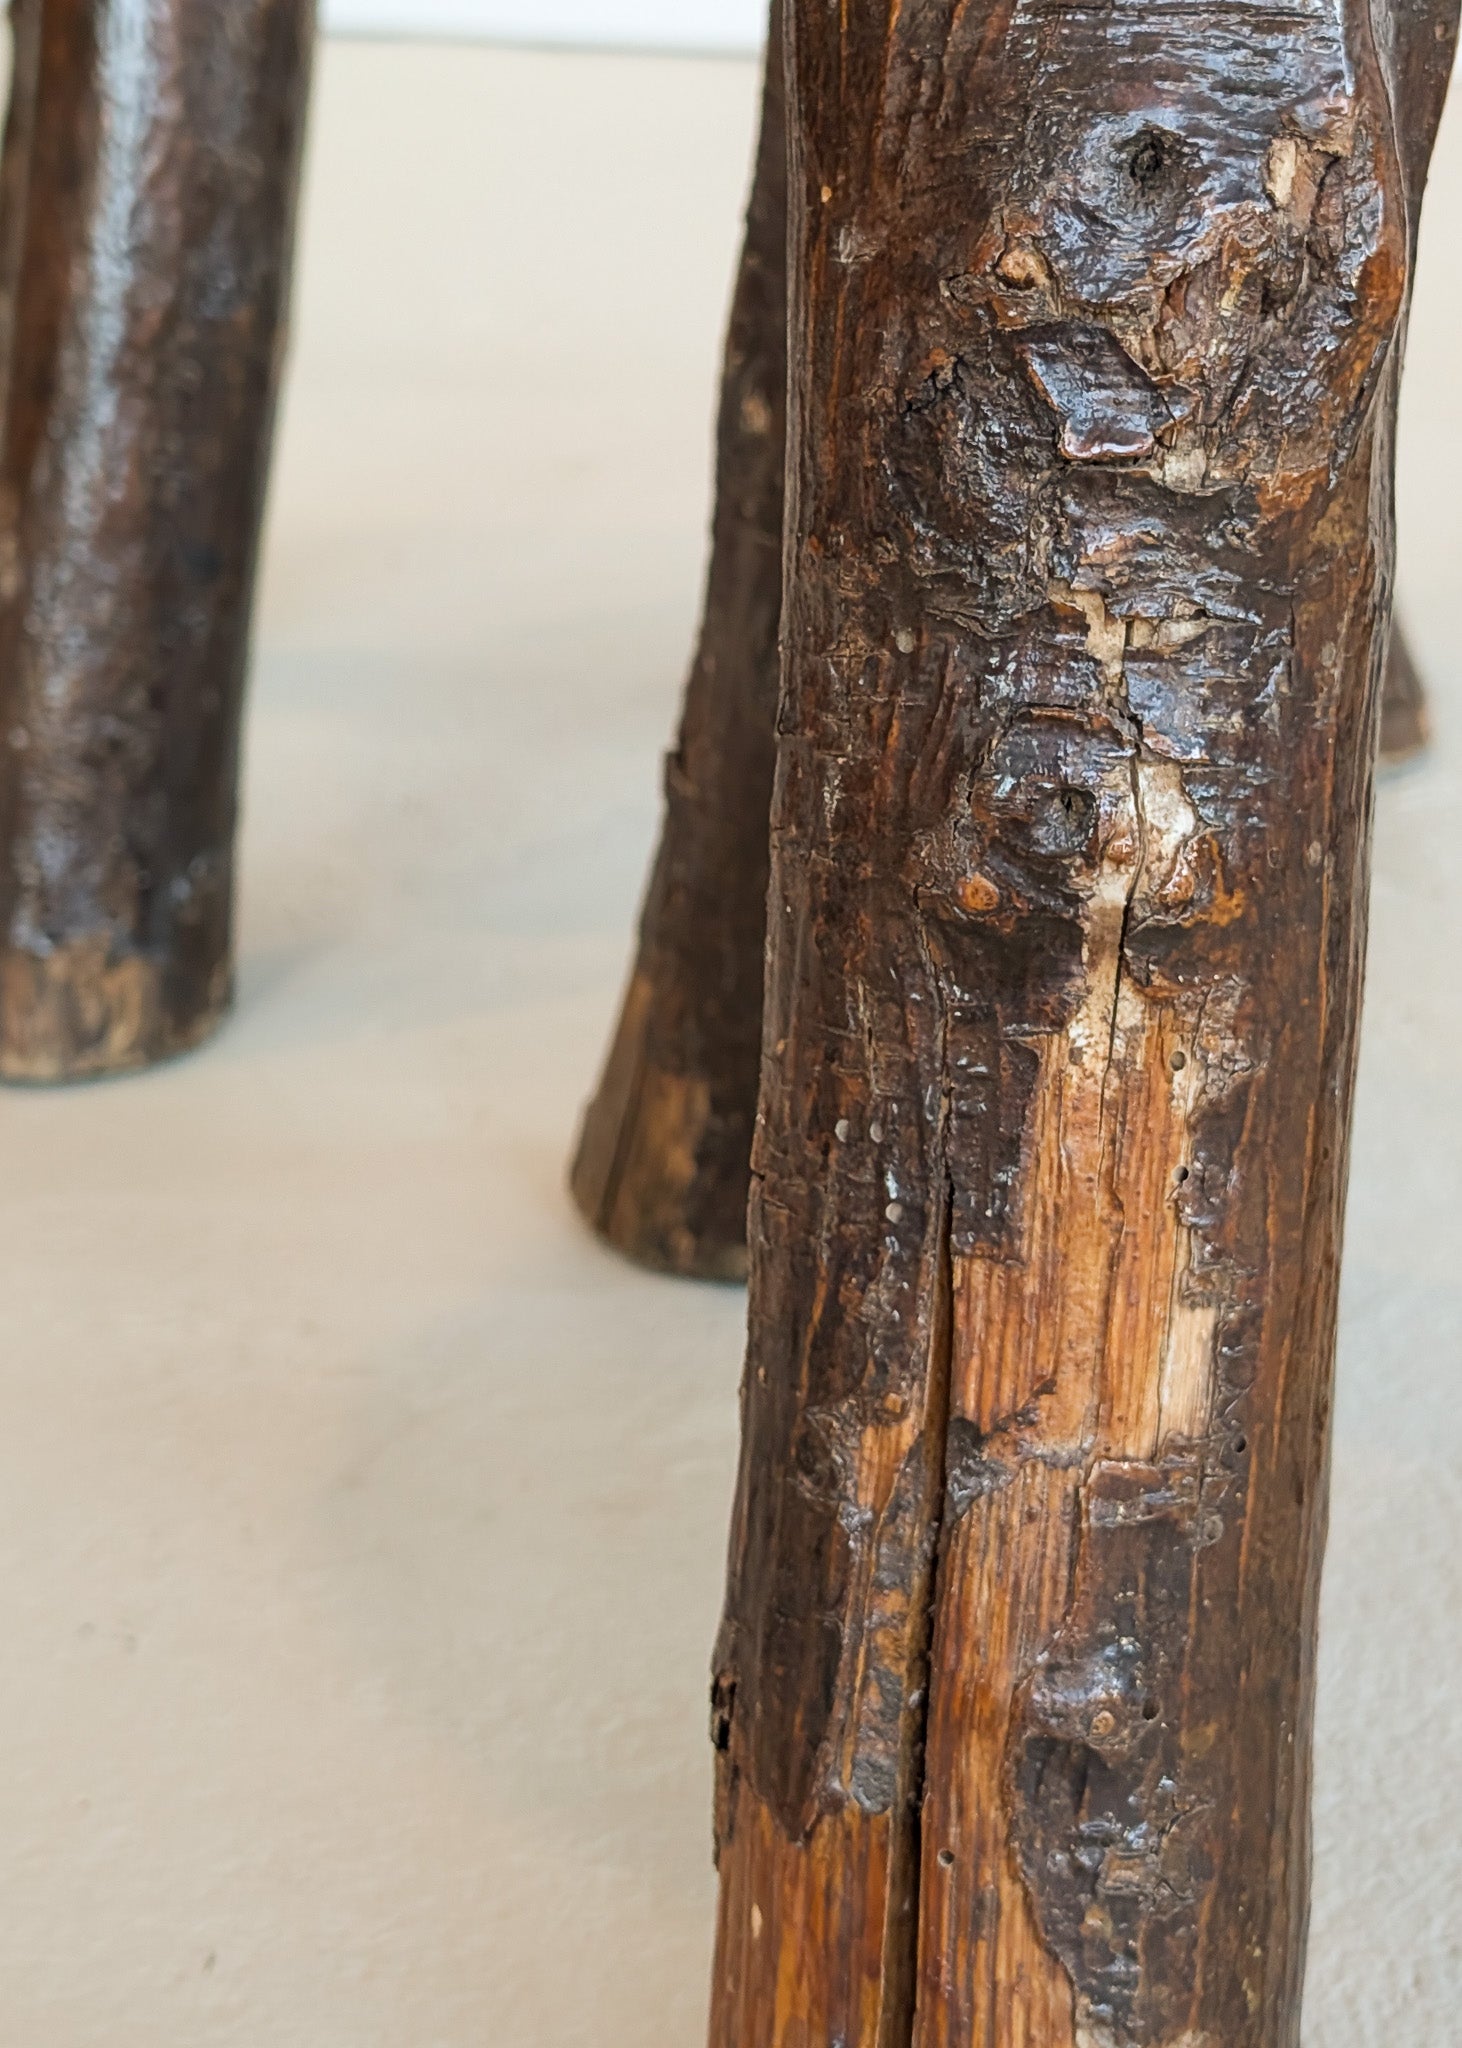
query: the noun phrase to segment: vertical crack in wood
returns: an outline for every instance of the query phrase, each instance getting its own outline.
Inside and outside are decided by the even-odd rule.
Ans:
[[[1209,5],[1155,32],[1129,0],[1080,30],[1023,0],[993,28],[959,7],[795,7],[793,460],[763,1101],[757,1140],[744,1450],[718,1681],[721,1901],[714,2039],[724,2048],[1295,2048],[1303,1954],[1308,1740],[1329,1380],[1362,945],[1367,795],[1388,588],[1387,429],[1410,224],[1365,10],[1305,15]]]
[[[929,1392],[924,1443],[927,1565],[911,1601],[918,1622],[911,1634],[908,1687],[894,1804],[895,1826],[888,1888],[877,2048],[912,2048],[916,2019],[923,1852],[922,1818],[926,1780],[931,1658],[948,1489],[950,1404],[953,1366],[953,1284],[950,1234],[952,1192],[946,1172],[941,1171],[942,1203],[938,1226],[939,1252],[929,1360]],[[949,1104],[945,1094],[938,1154],[941,1158]]]

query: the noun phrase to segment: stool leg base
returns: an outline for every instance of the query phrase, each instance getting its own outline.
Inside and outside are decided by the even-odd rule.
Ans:
[[[666,765],[666,820],[640,927],[638,958],[601,1083],[587,1114],[572,1178],[574,1197],[588,1220],[616,1249],[647,1267],[689,1277],[726,1280],[744,1277],[746,1207],[760,1068],[762,994],[781,605],[787,312],[785,125],[781,67],[773,61],[767,73],[761,143],[728,342],[720,417],[716,514],[705,613],[676,750]],[[779,8],[771,48],[780,47]]]

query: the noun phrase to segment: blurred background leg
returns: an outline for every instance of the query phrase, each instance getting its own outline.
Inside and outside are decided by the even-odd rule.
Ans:
[[[706,1278],[735,1279],[744,1274],[749,1163],[759,1081],[769,824],[778,679],[786,366],[786,164],[781,66],[768,65],[760,149],[728,342],[720,419],[713,552],[700,642],[690,676],[678,746],[666,765],[666,819],[640,926],[639,952],[599,1090],[588,1112],[573,1173],[573,1192],[587,1219],[619,1250],[649,1266]],[[781,50],[780,6],[776,7],[769,48]]]
[[[279,372],[314,13],[313,0],[25,0],[16,15],[17,69],[3,171],[6,362],[3,579],[0,583],[0,1078],[54,1082],[134,1068],[196,1044],[229,1005],[236,781],[252,590]]]
[[[1381,735],[1381,754],[1384,761],[1393,764],[1404,762],[1424,750],[1429,741],[1430,732],[1425,689],[1404,629],[1398,620],[1393,630],[1383,696]]]
[[[762,1098],[756,1136],[742,1462],[715,1692],[721,1913],[711,2037],[715,2047],[1297,2048],[1309,1891],[1310,1740],[1338,1281],[1363,967],[1375,742],[1389,630],[1392,430],[1409,249],[1456,24],[1450,4],[1319,17],[1211,6],[1152,37],[1140,6],[1066,17],[1049,33],[949,1],[793,0],[791,21],[792,447]],[[1395,106],[1413,120],[1406,162],[1393,149]],[[1326,109],[1301,140],[1291,109]]]

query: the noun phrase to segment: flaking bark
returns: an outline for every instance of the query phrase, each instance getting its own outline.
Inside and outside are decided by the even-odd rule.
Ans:
[[[1455,31],[1446,9],[1110,8],[1098,15],[796,0],[791,10],[793,288],[785,667],[774,816],[764,1080],[751,1205],[752,1288],[742,1464],[715,1697],[721,1911],[711,2032],[715,2048],[838,2041],[848,2048],[1295,2048],[1307,1913],[1309,1754],[1338,1268],[1363,954],[1369,813],[1390,605],[1392,426],[1414,222]]]
[[[758,161],[761,165],[727,362],[711,587],[701,647],[688,685],[681,746],[667,767],[668,813],[641,924],[639,955],[604,1078],[587,1121],[573,1180],[580,1206],[611,1243],[645,1264],[705,1277],[735,1277],[744,1266],[744,1229],[759,1078],[767,871],[759,853],[771,802],[781,576],[780,541],[784,406],[767,379],[777,368],[785,329],[785,237],[775,218],[784,148],[782,95],[767,100]],[[1426,747],[1429,731],[1423,682],[1399,625],[1385,673],[1381,757],[1396,764]],[[778,48],[779,21],[773,20],[769,49]],[[768,744],[754,744],[763,721]]]
[[[191,1046],[215,1024],[229,1000],[235,789],[252,586],[279,368],[313,20],[312,1],[22,0],[16,15],[17,61],[3,172],[1,336],[4,340],[3,575],[0,579],[0,1078],[49,1082],[129,1068]]]

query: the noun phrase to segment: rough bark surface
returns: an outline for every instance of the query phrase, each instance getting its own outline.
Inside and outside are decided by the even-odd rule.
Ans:
[[[666,820],[641,923],[639,953],[603,1079],[586,1119],[572,1181],[576,1199],[590,1222],[621,1250],[651,1267],[711,1278],[743,1277],[749,1161],[759,1082],[769,815],[778,673],[786,382],[786,148],[781,67],[768,68],[761,137],[741,269],[730,323],[718,439],[718,476],[712,559],[700,642],[691,672],[678,746],[666,765]],[[780,20],[774,17],[772,49],[780,45]]]
[[[776,217],[784,148],[782,95],[766,100],[758,179],[727,361],[714,555],[703,639],[689,683],[680,749],[668,767],[668,815],[641,923],[639,956],[603,1082],[586,1122],[573,1184],[586,1215],[619,1249],[649,1265],[706,1277],[738,1277],[744,1267],[744,1229],[760,1071],[767,867],[760,855],[772,793],[780,608],[784,405],[766,378],[779,376],[786,316],[785,238]],[[1424,685],[1399,626],[1387,666],[1380,742],[1382,757],[1394,765],[1420,752],[1430,740]],[[781,24],[774,18],[768,47],[777,49]],[[768,743],[753,743],[763,719]]]
[[[721,1911],[711,2034],[716,2048],[1295,2048],[1307,1916],[1309,1754],[1338,1268],[1363,955],[1370,807],[1390,600],[1392,422],[1414,223],[1455,27],[1444,6],[1202,4],[971,8],[959,0],[792,0],[793,286],[785,663],[773,821],[765,1067],[751,1206],[752,1290],[741,1474],[715,1694]]]
[[[21,0],[14,16],[17,60],[3,168],[0,318],[6,398],[0,488],[0,1078],[49,1082],[133,1067],[192,1045],[214,1025],[229,1001],[235,786],[251,595],[281,350],[313,19],[307,0]]]

